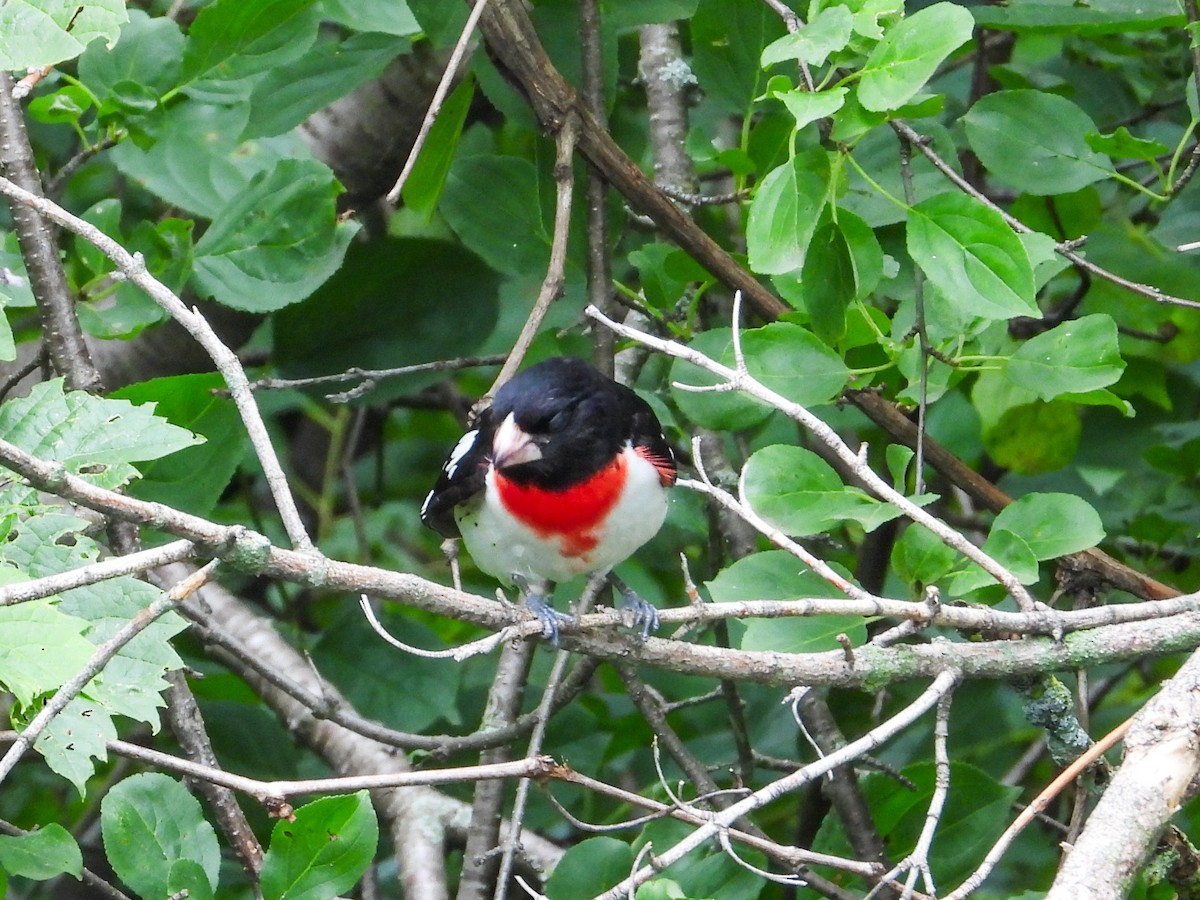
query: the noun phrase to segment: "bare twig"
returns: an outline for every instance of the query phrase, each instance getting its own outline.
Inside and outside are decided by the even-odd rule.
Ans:
[[[251,390],[273,390],[298,388],[358,381],[372,386],[386,379],[427,372],[454,371],[461,369],[497,365],[503,362],[505,357],[501,355],[468,357],[417,364],[386,369],[365,369],[353,367],[343,372],[329,375],[295,379],[263,378],[250,383]]]
[[[667,867],[707,841],[739,818],[789,793],[838,766],[843,765],[872,750],[906,728],[953,690],[960,678],[959,672],[949,670],[940,674],[928,688],[911,704],[893,717],[845,747],[793,773],[770,784],[726,809],[713,815],[710,821],[667,850],[657,853],[654,866],[643,866],[620,883],[598,896],[595,900],[622,900],[627,892],[653,877],[659,869]]]
[[[6,191],[19,243],[43,328],[45,342],[55,369],[64,376],[69,388],[96,392],[102,388],[102,379],[92,361],[74,307],[75,300],[70,290],[52,230],[48,225],[46,211]],[[0,180],[26,195],[43,201],[41,180],[37,172],[11,76],[6,72],[0,72],[0,174],[6,177]]]
[[[586,314],[622,335],[671,356],[685,360],[724,379],[726,384],[774,407],[803,425],[835,453],[839,459],[881,499],[894,505],[911,519],[926,527],[946,544],[977,564],[1000,583],[1025,612],[1035,610],[1034,600],[1014,575],[956,531],[897,491],[870,468],[862,454],[851,449],[829,425],[803,407],[772,391],[752,376],[740,363],[737,369],[731,369],[686,346],[625,326],[610,319],[593,307],[589,307]],[[738,333],[735,302],[735,342]]]
[[[396,638],[387,631],[375,614],[369,598],[364,593],[360,598],[360,607],[372,629],[390,645],[408,654],[429,659],[450,659],[460,662],[471,657],[488,653],[513,636],[513,629],[507,628],[479,640],[445,650],[435,651],[427,650],[409,645]]]
[[[550,306],[561,295],[565,279],[565,269],[570,228],[570,217],[574,188],[573,156],[578,132],[578,119],[568,115],[555,137],[556,143],[555,179],[557,187],[554,225],[549,263],[538,297],[514,345],[486,397],[491,396],[516,373]]]
[[[585,167],[583,174],[586,200],[587,280],[587,302],[614,313],[612,269],[609,251],[609,222],[607,202],[608,187],[602,175],[591,167]],[[600,127],[607,130],[608,124],[604,92],[603,46],[600,0],[579,0],[581,76],[580,102]],[[615,371],[614,359],[615,343],[612,333],[597,329],[593,335],[593,357],[600,371],[612,378]]]
[[[386,196],[387,201],[394,205],[399,201],[404,186],[414,167],[431,129],[458,75],[463,60],[488,0],[475,0],[474,4],[448,62],[402,170],[395,184]]]
[[[66,707],[124,646],[162,615],[174,608],[209,578],[218,562],[214,560],[154,601],[98,647],[86,665],[74,676],[60,687],[20,733],[12,746],[0,761],[0,781],[4,780],[53,719]]]
[[[505,794],[503,781],[484,781],[477,785],[472,805],[471,822],[464,851],[463,871],[456,900],[484,900],[495,892],[500,860],[495,851],[500,843],[500,830]],[[536,641],[526,640],[507,644],[498,663],[479,728],[480,732],[505,728],[512,725],[518,717],[525,693]],[[513,755],[508,744],[484,750],[479,762],[485,765],[509,761]]]
[[[1113,746],[1124,738],[1132,723],[1131,718],[1120,725],[1095,744],[1055,778],[1017,817],[996,842],[978,868],[957,889],[946,896],[943,900],[962,900],[977,890],[1021,831],[1046,809],[1048,804],[1085,770]]]
[[[933,150],[928,139],[900,120],[893,120],[889,123],[900,136],[909,141],[957,188],[1000,214],[1011,228],[1018,233],[1032,233],[1033,229],[1021,222],[968,182]],[[1059,242],[1054,249],[1079,269],[1083,270],[1133,293],[1164,304],[1200,309],[1200,302],[1167,294],[1156,287],[1131,281],[1096,264],[1076,251],[1081,242],[1077,240]]]
[[[672,201],[652,184],[635,164],[586,110],[579,110],[574,91],[554,67],[541,44],[523,3],[512,0],[494,0],[481,20],[481,29],[495,58],[519,85],[542,125],[553,133],[574,110],[580,114],[579,150],[598,171],[639,211],[650,216],[678,245],[733,289],[741,289],[759,312],[772,318],[788,311],[789,307],[766,289]]]
[[[663,667],[673,671],[782,685],[803,684],[878,688],[881,684],[903,679],[929,677],[947,667],[961,668],[967,677],[1007,677],[1091,666],[1146,654],[1148,648],[1161,655],[1200,646],[1200,613],[1192,611],[1196,596],[1154,604],[1129,604],[1066,613],[1042,608],[1026,614],[977,609],[940,609],[938,616],[973,617],[975,622],[1002,621],[1005,616],[1022,615],[1023,626],[1054,638],[971,643],[943,642],[888,648],[865,646],[856,648],[853,666],[848,665],[840,652],[799,654],[732,650],[651,637],[643,642],[615,632],[622,618],[616,610],[583,616],[578,627],[562,637],[564,647],[601,658]],[[496,630],[518,624],[522,634],[535,634],[541,626],[527,611],[446,587],[413,575],[348,563],[272,546],[266,538],[239,526],[221,526],[156,503],[148,503],[97,487],[64,471],[62,465],[39,460],[0,439],[0,464],[21,474],[35,486],[114,517],[163,529],[202,545],[209,552],[257,574],[302,583],[319,583],[324,589],[399,599],[423,610]],[[755,604],[735,603],[719,609],[721,615],[779,615],[784,607],[776,603]],[[709,614],[705,607],[662,610],[664,623],[690,621]],[[843,609],[878,615],[883,606],[842,598]],[[891,601],[914,617],[929,620],[929,606]],[[1085,623],[1094,630],[1082,636],[1067,633],[1064,623]],[[812,601],[794,601],[787,611],[813,610]]]
[[[934,790],[926,815],[926,820],[915,847],[906,858],[890,871],[867,896],[876,896],[885,885],[889,885],[903,872],[907,870],[908,874],[900,900],[909,900],[913,895],[917,877],[922,877],[927,895],[937,897],[929,862],[929,854],[934,835],[941,818],[950,786],[950,764],[947,747],[949,714],[951,695],[947,694],[939,701],[935,723],[934,737],[936,773]]]
[[[16,202],[13,207],[28,207],[88,241],[113,261],[125,278],[139,287],[191,334],[210,356],[223,376],[263,470],[277,508],[293,547],[302,551],[315,552],[289,488],[265,424],[256,405],[245,373],[235,354],[224,344],[201,314],[195,309],[189,310],[175,294],[149,272],[140,254],[131,254],[99,229],[46,199],[28,191],[6,178],[0,178],[0,192]]]
[[[245,870],[252,883],[257,883],[263,860],[263,851],[233,793],[230,789],[212,783],[205,779],[195,779],[192,788],[206,800],[223,835]],[[200,710],[187,682],[184,672],[178,670],[167,673],[166,678],[170,684],[166,694],[168,704],[165,717],[173,733],[192,761],[214,769],[219,768]]]
[[[191,541],[181,540],[153,549],[111,558],[77,569],[6,586],[0,588],[0,607],[16,604],[57,594],[113,578],[136,574],[172,562],[176,562],[192,557],[196,552],[196,547]]]

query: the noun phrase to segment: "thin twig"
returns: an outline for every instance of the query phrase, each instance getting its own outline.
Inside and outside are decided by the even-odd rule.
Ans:
[[[1097,665],[1144,655],[1148,646],[1158,655],[1196,648],[1200,641],[1200,614],[1193,610],[1196,595],[1154,604],[1115,605],[1069,613],[1043,609],[1021,614],[966,607],[952,612],[982,622],[1020,614],[1023,618],[1012,621],[1051,638],[1020,641],[938,642],[892,648],[856,647],[854,665],[848,666],[840,653],[786,653],[730,650],[652,637],[643,642],[615,632],[622,616],[614,611],[582,616],[581,627],[563,635],[564,646],[596,657],[663,667],[677,672],[780,684],[805,684],[879,688],[882,684],[904,679],[928,677],[949,666],[962,669],[968,677],[1009,677]],[[256,574],[301,583],[322,585],[323,589],[394,598],[425,611],[495,630],[513,624],[536,631],[537,621],[526,611],[449,588],[411,574],[394,572],[275,547],[263,536],[239,526],[222,526],[156,503],[148,503],[98,487],[65,471],[63,465],[40,460],[0,439],[0,464],[21,474],[34,486],[111,516],[165,530],[203,545],[210,552]],[[791,601],[794,605],[734,603],[719,609],[719,615],[767,615],[816,610],[811,601]],[[707,615],[705,606],[662,610],[663,622],[678,623]],[[896,609],[927,621],[931,613],[928,605],[892,602]],[[866,614],[879,614],[884,607],[844,598],[836,602]],[[1076,638],[1067,626],[1086,623],[1091,633]]]
[[[500,860],[495,851],[500,844],[500,833],[506,784],[496,781],[485,781],[477,784],[472,804],[471,820],[463,856],[463,869],[456,900],[484,900],[495,892]],[[477,730],[481,732],[506,728],[516,722],[525,694],[537,641],[525,640],[508,643],[501,655],[488,695],[487,702]],[[506,744],[484,750],[479,764],[493,764],[510,760],[513,754],[510,746]]]
[[[70,289],[52,229],[48,226],[46,211],[14,194],[6,192],[21,251],[43,328],[43,337],[55,369],[62,375],[70,389],[96,391],[102,389],[102,379],[91,358],[75,309],[75,299]],[[14,83],[9,73],[0,71],[0,172],[4,177],[0,181],[27,196],[48,203],[42,195],[42,187],[26,132],[21,108],[14,94]]]
[[[960,190],[997,212],[1015,232],[1024,234],[1034,232],[1031,228],[1013,216],[968,182],[933,150],[928,139],[900,120],[891,120],[890,125],[902,137],[908,140],[949,180]],[[1077,267],[1133,293],[1164,304],[1200,309],[1200,302],[1167,294],[1158,288],[1126,279],[1092,262],[1077,252],[1081,240],[1061,241],[1055,247],[1055,251]]]
[[[1013,841],[1048,805],[1057,796],[1089,766],[1123,738],[1133,722],[1132,717],[1112,730],[1059,774],[1017,817],[996,842],[978,868],[954,891],[947,895],[943,900],[963,900],[977,889],[989,875]]]
[[[506,359],[502,354],[488,356],[468,357],[417,364],[385,369],[365,369],[353,367],[343,372],[329,375],[295,379],[263,378],[250,383],[250,390],[276,390],[298,388],[358,381],[374,384],[386,379],[428,372],[453,371],[468,368],[498,365]]]
[[[341,794],[361,790],[468,783],[485,779],[540,778],[548,775],[558,766],[552,758],[544,756],[525,758],[508,763],[486,766],[468,766],[405,772],[306,779],[265,781],[244,776],[122,740],[109,740],[106,746],[117,755],[190,778],[206,781],[252,797],[262,802],[269,802],[306,794]],[[11,742],[19,747],[23,733],[0,732],[0,742]]]
[[[929,687],[910,705],[857,740],[793,773],[770,784],[713,816],[711,820],[665,851],[656,853],[655,865],[642,867],[611,889],[597,896],[594,900],[622,900],[626,893],[649,880],[661,869],[667,867],[706,842],[738,819],[801,787],[838,766],[845,765],[863,754],[871,751],[905,729],[936,704],[957,685],[961,675],[956,671],[948,670],[939,675]]]
[[[69,704],[124,646],[161,616],[175,607],[210,578],[217,564],[215,559],[147,606],[103,643],[99,645],[86,665],[74,676],[60,687],[17,737],[13,745],[0,761],[0,783],[4,780],[53,719]]]
[[[386,196],[386,200],[394,206],[399,200],[404,186],[414,167],[430,131],[455,80],[482,13],[489,0],[476,0],[456,44],[430,104],[404,166],[395,184]]]
[[[126,279],[139,287],[187,330],[211,357],[222,375],[238,410],[275,502],[282,521],[294,548],[301,551],[315,552],[272,444],[269,433],[254,400],[245,372],[236,356],[220,339],[197,309],[188,309],[180,298],[149,272],[140,254],[131,254],[122,246],[99,229],[48,200],[24,189],[6,178],[0,178],[0,193],[16,201],[16,206],[25,206],[83,238],[112,260]]]
[[[516,373],[553,301],[561,295],[565,281],[565,269],[570,229],[570,213],[573,199],[574,183],[573,157],[578,133],[578,118],[571,114],[563,122],[555,137],[556,145],[555,179],[557,187],[554,225],[549,263],[539,294],[505,363],[486,396],[491,396]]]
[[[613,321],[592,306],[585,313],[618,333],[668,355],[685,360],[724,379],[726,384],[774,407],[803,425],[827,446],[881,499],[894,505],[912,520],[926,527],[947,545],[976,563],[1000,583],[1023,611],[1030,612],[1036,608],[1033,599],[1015,575],[952,528],[914,503],[877,475],[866,462],[862,452],[853,451],[829,425],[802,406],[772,391],[756,379],[743,367],[731,369],[684,345],[657,337]]]
[[[191,541],[181,540],[156,548],[111,558],[77,569],[27,581],[0,587],[0,607],[12,605],[58,594],[80,587],[119,577],[135,574],[169,563],[182,561],[195,555],[197,548]]]
[[[415,647],[402,642],[389,633],[376,616],[368,596],[363,593],[360,597],[360,607],[371,628],[390,645],[408,654],[429,659],[451,659],[459,662],[474,656],[490,653],[497,646],[513,637],[514,629],[506,628],[484,638],[462,645],[445,650],[433,651]]]

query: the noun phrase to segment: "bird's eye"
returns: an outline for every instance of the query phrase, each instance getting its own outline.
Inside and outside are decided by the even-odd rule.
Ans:
[[[564,409],[556,413],[548,420],[546,430],[552,433],[557,433],[562,431],[567,427],[570,418],[569,411]]]

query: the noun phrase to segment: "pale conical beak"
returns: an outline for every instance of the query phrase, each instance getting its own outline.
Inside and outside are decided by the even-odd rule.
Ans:
[[[500,469],[542,459],[542,453],[538,445],[531,436],[516,424],[513,414],[509,413],[497,429],[494,436],[492,458],[494,467]]]

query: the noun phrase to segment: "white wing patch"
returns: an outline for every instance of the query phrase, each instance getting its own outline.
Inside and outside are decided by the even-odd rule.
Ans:
[[[478,428],[464,434],[459,440],[451,452],[443,468],[448,478],[453,478],[462,459],[472,448],[478,435]]]

